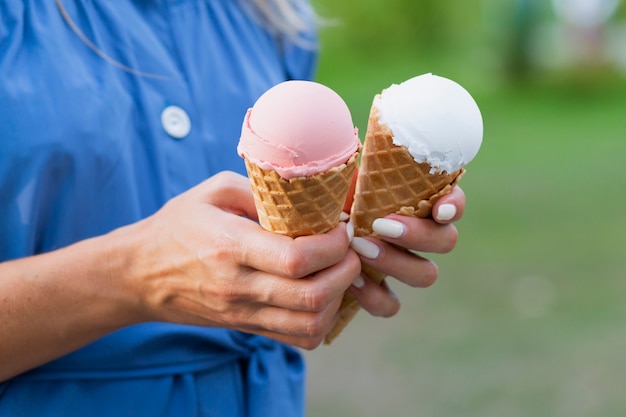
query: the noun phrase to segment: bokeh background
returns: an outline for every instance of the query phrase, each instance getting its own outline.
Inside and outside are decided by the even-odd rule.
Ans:
[[[306,353],[309,365],[308,416],[533,417],[626,416],[626,89],[626,5],[618,0],[366,0],[355,1],[315,0],[318,12],[328,20],[323,31],[319,80],[343,95],[363,136],[373,95],[389,85],[429,71],[453,79],[469,89],[481,108],[485,127],[483,146],[461,183],[467,197],[467,212],[458,225],[461,240],[452,254],[432,256],[440,268],[440,278],[432,288],[416,290],[392,283],[404,306],[394,319],[380,319],[361,313],[334,344]]]

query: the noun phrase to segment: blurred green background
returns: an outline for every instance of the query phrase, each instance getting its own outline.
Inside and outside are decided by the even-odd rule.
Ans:
[[[330,20],[323,30],[319,80],[343,95],[363,136],[373,95],[389,85],[429,71],[453,79],[471,91],[483,113],[485,132],[483,146],[461,183],[467,197],[467,211],[458,225],[460,241],[452,254],[433,256],[440,268],[440,278],[432,288],[416,290],[393,284],[404,306],[396,318],[384,320],[361,313],[334,344],[309,352],[308,416],[531,417],[626,416],[626,310],[626,194],[626,6],[611,0],[362,0],[358,2],[316,0],[318,12]]]

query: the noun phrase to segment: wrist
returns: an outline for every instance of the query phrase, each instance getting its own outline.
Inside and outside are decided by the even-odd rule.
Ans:
[[[109,299],[118,324],[122,326],[136,324],[153,320],[146,311],[141,282],[143,282],[142,275],[146,273],[146,266],[142,261],[143,257],[141,251],[149,242],[142,239],[141,222],[123,227],[95,239],[93,243],[100,248],[102,257],[99,271],[102,288]]]

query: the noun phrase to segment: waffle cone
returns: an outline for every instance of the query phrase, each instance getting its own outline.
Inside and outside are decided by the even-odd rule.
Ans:
[[[374,220],[394,213],[422,218],[429,217],[435,202],[445,195],[449,194],[465,172],[463,168],[452,173],[437,172],[427,163],[417,163],[406,147],[394,145],[392,131],[385,125],[379,122],[378,107],[372,106],[367,128],[351,214],[351,221],[354,226],[356,236],[376,236],[371,226]],[[339,320],[324,341],[329,345],[344,329],[360,309],[360,305],[348,290],[346,291],[339,313]],[[363,273],[376,282],[381,283],[385,277],[384,273],[368,265],[363,263],[362,268]]]
[[[325,172],[308,177],[298,177],[287,180],[283,178],[275,171],[262,169],[245,158],[246,167],[250,181],[260,225],[267,230],[294,238],[300,236],[325,233],[337,225],[344,206],[357,164],[358,152],[352,156],[348,162]]]

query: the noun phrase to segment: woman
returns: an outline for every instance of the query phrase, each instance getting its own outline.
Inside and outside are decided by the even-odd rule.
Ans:
[[[265,232],[258,225],[247,179],[236,151],[242,117],[262,92],[285,79],[310,79],[316,64],[314,20],[307,2],[211,0],[149,1],[26,0],[0,3],[0,315],[0,415],[41,416],[218,416],[301,416],[304,412],[304,365],[300,354],[289,345],[310,349],[317,346],[334,323],[343,292],[349,288],[372,315],[392,316],[400,306],[391,292],[360,276],[360,258],[414,286],[430,286],[438,272],[430,261],[395,250],[382,240],[370,240],[360,257],[351,248],[345,223],[324,235],[291,239]],[[456,242],[456,229],[448,223],[461,217],[465,201],[459,189],[434,208],[442,223],[393,216],[380,233],[390,241],[413,250],[449,252]]]

